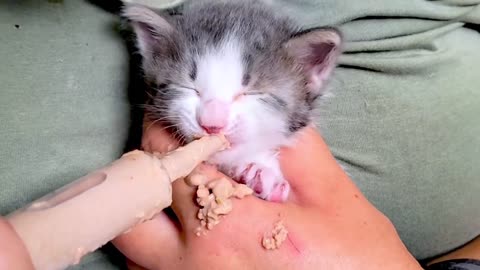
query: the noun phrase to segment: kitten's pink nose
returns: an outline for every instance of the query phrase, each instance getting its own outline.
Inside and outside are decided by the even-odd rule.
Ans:
[[[206,102],[205,102],[200,112],[199,113],[199,117],[198,121],[200,125],[207,133],[212,134],[216,134],[222,131],[226,126],[228,122],[229,110],[229,104],[221,101],[215,100],[211,100]]]
[[[220,133],[220,132],[223,128],[224,127],[208,126],[200,126],[209,134],[216,134]]]

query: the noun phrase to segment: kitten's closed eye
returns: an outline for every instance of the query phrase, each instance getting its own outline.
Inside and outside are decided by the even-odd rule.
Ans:
[[[245,74],[242,79],[242,84],[243,86],[247,86],[250,82],[251,78],[251,75],[249,74]]]
[[[192,67],[189,75],[192,81],[195,81],[197,76],[197,66],[195,62],[193,62],[192,65]]]
[[[248,91],[242,94],[247,95],[261,95],[265,94],[264,92],[260,91]]]
[[[196,89],[195,88],[182,85],[176,84],[172,84],[172,86],[176,87],[178,89],[184,89],[189,91],[193,91],[198,95],[200,95],[200,92]]]
[[[238,100],[239,99],[244,96],[248,96],[261,95],[266,94],[260,91],[244,91],[246,92],[242,92],[238,94],[234,97],[234,101]]]

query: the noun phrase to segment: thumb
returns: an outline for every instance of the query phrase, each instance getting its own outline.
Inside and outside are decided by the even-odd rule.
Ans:
[[[314,127],[307,127],[299,132],[294,139],[294,144],[289,147],[282,148],[280,152],[280,164],[282,172],[291,185],[292,194],[291,198],[295,201],[307,203],[317,203],[321,200],[322,194],[336,188],[338,184],[349,179],[331,153],[323,139]]]

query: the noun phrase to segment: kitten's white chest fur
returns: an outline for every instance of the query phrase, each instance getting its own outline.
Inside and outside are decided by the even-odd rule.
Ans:
[[[258,117],[268,115],[269,112],[262,107],[256,106],[247,100],[240,100],[236,102],[232,102],[238,95],[246,90],[242,80],[245,73],[242,55],[241,43],[234,39],[230,39],[214,50],[210,50],[196,59],[198,71],[197,78],[193,83],[195,88],[201,90],[203,101],[213,100],[220,100],[228,104],[229,115],[222,116],[210,115],[211,118],[228,117],[227,124],[224,130],[232,144],[232,148],[216,155],[209,162],[218,165],[220,169],[238,181],[242,181],[255,190],[259,197],[269,200],[285,200],[289,191],[289,186],[282,176],[277,156],[277,149],[287,141],[287,137],[280,132],[267,132],[271,131],[279,131],[284,129],[285,121],[272,117],[270,122],[265,123],[273,127],[266,127],[254,120]]]

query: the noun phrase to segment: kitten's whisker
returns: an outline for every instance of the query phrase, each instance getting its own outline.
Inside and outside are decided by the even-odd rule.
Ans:
[[[169,116],[165,116],[154,120],[150,123],[149,124],[145,130],[146,133],[153,125],[154,125],[158,123],[165,122],[165,120],[177,120],[174,115],[174,117]],[[162,125],[162,128],[165,129],[176,126],[176,124],[175,124],[165,127]]]
[[[172,84],[170,85],[177,86],[178,87],[187,89],[196,91],[196,89],[192,87],[185,86],[185,85],[176,84]]]
[[[152,100],[156,98],[148,91],[146,91],[146,96],[147,94],[148,98],[152,99]]]
[[[167,119],[176,120],[180,118],[174,116],[170,116],[169,114],[156,111],[151,111],[147,112],[147,115],[153,118],[152,120],[155,119]],[[163,116],[166,115],[168,116]]]
[[[192,121],[191,118],[187,117],[186,114],[184,114],[180,115],[184,117],[182,119],[188,123],[186,124],[188,124],[193,127],[198,128],[200,128],[199,124]]]
[[[180,142],[186,141],[186,137],[177,129],[173,134],[174,139]]]
[[[168,116],[157,118],[156,115],[152,114],[147,114],[147,117],[151,120],[156,122],[154,123],[161,122],[170,122],[174,120],[179,120],[176,118],[170,117]]]
[[[161,127],[165,130],[168,130],[172,128],[178,129],[179,126],[176,124],[172,124],[167,126],[163,126]]]
[[[161,119],[157,119],[157,120],[152,121],[147,127],[144,132],[145,132],[145,133],[149,131],[152,126],[161,121]]]
[[[151,105],[147,106],[144,106],[144,109],[150,111],[161,111],[168,112],[170,108],[166,106],[162,107],[160,106]]]

